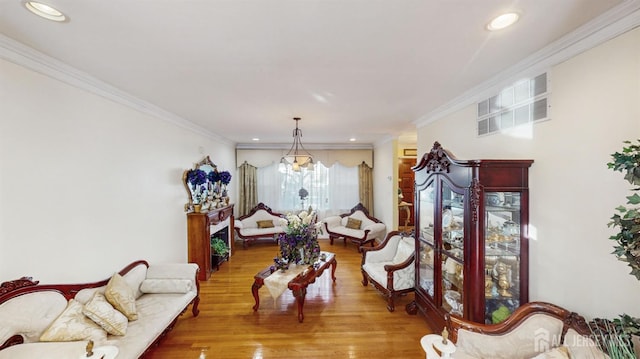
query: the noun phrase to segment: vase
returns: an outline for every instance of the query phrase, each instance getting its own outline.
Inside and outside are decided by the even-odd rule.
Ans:
[[[196,213],[200,213],[202,206],[201,204],[195,204],[193,205],[194,209],[195,214]]]
[[[305,253],[304,248],[299,248],[299,264],[308,264],[307,259],[305,257]]]

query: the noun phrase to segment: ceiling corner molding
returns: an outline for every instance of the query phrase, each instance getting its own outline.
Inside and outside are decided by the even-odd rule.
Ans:
[[[627,0],[572,32],[549,45],[492,78],[470,89],[459,96],[413,121],[417,128],[421,127],[461,110],[470,105],[478,102],[497,93],[504,87],[514,82],[520,78],[534,76],[552,67],[635,28],[640,26],[640,0]]]
[[[71,66],[33,49],[0,33],[0,58],[70,85],[87,91],[138,111],[152,116],[211,139],[231,146],[235,143],[212,132],[207,129],[164,109],[129,94]]]
[[[384,145],[394,140],[398,140],[398,136],[388,135],[390,136],[386,136],[379,140],[374,143],[374,148]]]

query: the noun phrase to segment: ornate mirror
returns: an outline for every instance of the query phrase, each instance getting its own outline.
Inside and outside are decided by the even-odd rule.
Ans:
[[[185,211],[194,211],[194,205],[200,206],[205,205],[212,196],[214,192],[214,187],[219,180],[219,176],[217,167],[210,159],[208,155],[201,161],[195,164],[193,168],[183,172],[183,182],[188,194],[189,202],[185,206]]]

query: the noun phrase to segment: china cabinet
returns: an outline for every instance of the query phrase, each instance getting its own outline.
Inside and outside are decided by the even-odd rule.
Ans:
[[[407,311],[412,314],[419,312],[424,315],[434,330],[444,327],[444,317],[447,313],[479,323],[494,323],[502,321],[516,308],[528,301],[528,170],[533,160],[458,160],[436,141],[433,148],[425,154],[415,167],[415,199],[414,203],[416,234],[416,288],[415,301],[407,305]]]

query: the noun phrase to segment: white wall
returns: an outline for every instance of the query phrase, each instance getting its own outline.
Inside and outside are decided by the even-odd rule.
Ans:
[[[419,155],[428,151],[436,140],[457,157],[463,159],[500,158],[518,158],[535,160],[530,170],[530,218],[534,237],[530,244],[530,300],[542,300],[552,302],[589,317],[615,317],[623,312],[638,317],[640,313],[637,304],[640,297],[640,282],[628,274],[631,269],[611,255],[613,242],[608,239],[615,231],[606,227],[617,206],[625,203],[630,187],[621,173],[606,169],[612,153],[621,150],[624,140],[640,139],[640,29],[636,29],[550,69],[551,106],[551,120],[537,124],[517,137],[504,134],[493,135],[480,138],[475,136],[475,106],[470,106],[452,115],[418,129]]]
[[[233,145],[219,143],[166,122],[11,63],[0,60],[0,282],[29,274],[43,283],[92,281],[104,279],[135,259],[146,259],[152,262],[187,261],[186,217],[182,207],[187,201],[187,194],[181,182],[182,172],[207,155],[222,169],[235,169],[235,155]],[[235,189],[230,187],[231,197],[235,196]]]
[[[397,169],[398,165],[397,154],[397,145],[395,140],[375,145],[374,151],[374,165],[373,169],[374,199],[374,206],[373,215],[387,226],[387,232],[394,231],[397,227],[397,180]]]

